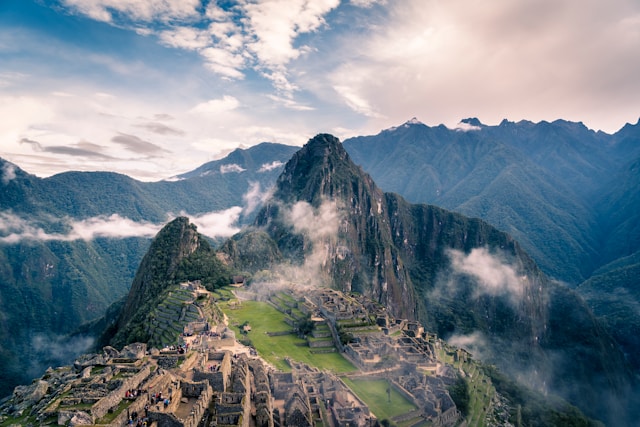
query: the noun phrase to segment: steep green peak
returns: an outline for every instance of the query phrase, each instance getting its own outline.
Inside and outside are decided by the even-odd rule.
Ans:
[[[327,134],[319,134],[309,140],[296,155],[313,158],[316,161],[325,162],[332,158],[343,159],[341,160],[348,159],[348,155],[344,149],[339,139],[333,135]]]
[[[196,228],[186,217],[177,217],[162,228],[154,238],[150,247],[143,259],[138,269],[117,324],[122,327],[132,319],[138,309],[147,301],[152,301],[174,282],[176,271],[182,260],[196,251],[203,241]]]
[[[353,163],[338,138],[329,134],[318,134],[307,142],[289,161],[286,165],[276,184],[276,191],[274,196],[278,199],[287,203],[303,200],[315,204],[326,198],[332,199],[341,194],[355,181],[362,179],[372,182],[370,178],[357,166]]]

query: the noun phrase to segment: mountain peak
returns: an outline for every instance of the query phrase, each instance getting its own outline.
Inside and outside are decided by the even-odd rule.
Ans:
[[[351,160],[339,139],[329,134],[318,134],[307,142],[289,161],[286,165],[276,184],[276,194],[278,198],[286,202],[301,200],[319,204],[324,196],[333,197],[341,188],[349,177],[363,173]]]
[[[479,119],[475,118],[467,118],[461,120],[454,128],[455,131],[461,131],[465,132],[470,131],[480,130],[487,126],[481,123]]]
[[[461,123],[465,123],[469,125],[474,126],[480,127],[485,126],[478,118],[472,117],[474,118],[469,118],[463,119],[459,122]]]

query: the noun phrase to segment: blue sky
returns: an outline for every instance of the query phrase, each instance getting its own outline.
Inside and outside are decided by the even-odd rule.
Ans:
[[[427,124],[454,127],[464,117],[477,117],[486,124],[497,124],[503,119],[533,121],[563,119],[583,122],[590,128],[612,133],[628,122],[635,123],[640,115],[640,2],[633,0],[496,0],[488,3],[475,0],[229,0],[0,0],[0,156],[41,177],[68,170],[113,170],[144,180],[157,180],[188,171],[239,146],[247,147],[263,141],[300,145],[319,132],[330,132],[341,138],[375,133],[415,117]]]

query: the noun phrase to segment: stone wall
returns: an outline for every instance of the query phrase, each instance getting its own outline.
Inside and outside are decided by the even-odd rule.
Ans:
[[[96,419],[103,417],[108,411],[110,409],[118,405],[123,398],[127,390],[136,389],[142,381],[148,377],[150,373],[150,366],[146,364],[138,373],[131,377],[123,379],[120,386],[92,406],[91,411],[91,415]]]
[[[184,427],[197,427],[204,414],[208,407],[213,395],[213,391],[210,385],[205,381],[198,383],[183,382],[181,385],[182,395],[186,397],[197,397],[197,400],[193,407],[188,419],[184,420]]]

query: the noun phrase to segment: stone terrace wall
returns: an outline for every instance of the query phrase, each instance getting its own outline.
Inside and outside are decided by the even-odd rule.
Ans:
[[[96,419],[103,417],[109,410],[120,403],[124,396],[126,391],[128,390],[137,388],[141,382],[147,378],[150,374],[150,366],[147,365],[141,369],[140,372],[131,377],[127,378],[123,380],[121,386],[103,398],[92,406],[91,411],[92,416]]]

